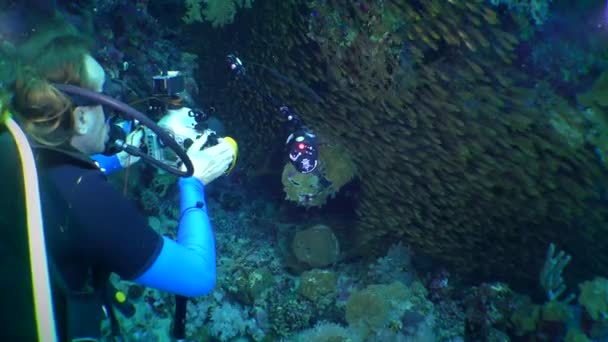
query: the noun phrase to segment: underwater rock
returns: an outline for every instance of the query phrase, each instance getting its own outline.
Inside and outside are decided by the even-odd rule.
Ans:
[[[293,253],[300,262],[314,268],[321,268],[332,264],[337,261],[340,252],[340,248],[338,240],[331,229],[325,225],[315,225],[313,227],[297,232],[294,237],[291,245]]]

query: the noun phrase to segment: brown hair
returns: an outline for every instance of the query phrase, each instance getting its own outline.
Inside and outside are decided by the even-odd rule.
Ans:
[[[13,92],[12,106],[11,110],[17,120],[28,135],[40,143],[53,146],[60,145],[68,141],[72,133],[72,114],[73,106],[70,100],[61,92],[54,87],[51,83],[64,83],[93,89],[93,84],[87,77],[85,66],[85,57],[91,45],[91,41],[77,32],[72,26],[57,20],[52,20],[47,29],[42,29],[19,48]]]
[[[19,75],[15,83],[14,92],[12,103],[12,111],[16,119],[21,125],[25,132],[32,138],[38,142],[47,145],[56,146],[64,143],[71,137],[72,119],[72,105],[69,99],[54,87],[46,80],[33,73],[29,69],[20,70]]]

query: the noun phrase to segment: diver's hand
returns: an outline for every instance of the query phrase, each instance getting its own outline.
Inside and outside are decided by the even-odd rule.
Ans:
[[[122,151],[115,154],[118,158],[120,164],[124,169],[134,164],[140,160],[140,157],[133,156],[124,151]],[[143,137],[143,130],[137,129],[132,132],[126,137],[126,143],[139,148],[141,145]]]
[[[194,172],[193,177],[197,178],[203,182],[205,186],[226,172],[230,166],[234,157],[235,152],[232,146],[222,138],[218,138],[218,144],[214,146],[201,150],[200,149],[205,143],[207,139],[200,138],[196,140],[188,150],[188,155],[192,162],[194,167]],[[185,171],[185,166],[181,168]]]

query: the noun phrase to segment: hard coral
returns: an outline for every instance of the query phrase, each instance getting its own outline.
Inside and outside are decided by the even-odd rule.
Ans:
[[[346,320],[352,329],[359,332],[364,339],[372,341],[398,340],[393,336],[410,335],[418,335],[420,331],[425,330],[425,326],[432,329],[433,323],[433,305],[426,299],[427,291],[421,284],[416,282],[408,287],[398,281],[387,285],[370,285],[362,290],[353,293],[346,304]],[[419,341],[435,340],[420,338]]]
[[[297,232],[294,237],[291,244],[292,251],[299,261],[311,267],[325,267],[337,261],[340,251],[339,242],[330,227],[323,225],[316,225],[309,228]]]
[[[346,304],[346,321],[352,326],[357,328],[365,337],[372,334],[391,324],[391,320],[399,319],[404,312],[410,309],[413,305],[410,300],[411,294],[407,287],[401,283],[397,282],[388,285],[371,285],[364,289],[353,293]]]
[[[309,326],[314,314],[314,309],[310,301],[304,299],[300,299],[293,296],[275,293],[274,297],[270,295],[271,301],[269,304],[269,319],[271,326],[272,333],[277,336],[284,337],[292,333],[291,332],[300,330]]]
[[[236,337],[244,335],[248,330],[255,326],[255,324],[253,320],[247,318],[247,314],[240,306],[227,303],[223,303],[222,305],[214,308],[211,312],[210,322],[209,327],[210,333],[220,341],[228,341],[233,339]]]
[[[325,296],[335,294],[338,279],[336,273],[331,271],[315,269],[304,273],[300,276],[300,283],[298,289],[298,293],[299,293],[306,298],[314,302],[318,302]]]

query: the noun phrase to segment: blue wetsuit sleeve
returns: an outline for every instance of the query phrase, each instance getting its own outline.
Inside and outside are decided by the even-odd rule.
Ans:
[[[201,181],[192,177],[179,179],[179,184],[181,195],[180,207],[181,213],[177,241],[164,237],[163,246],[158,256],[149,268],[140,276],[134,280],[143,285],[190,297],[205,295],[212,291],[216,280],[216,261],[214,237],[207,211],[204,195],[204,186]]]
[[[108,175],[118,171],[122,169],[122,165],[121,165],[118,157],[116,154],[111,156],[106,156],[102,154],[98,154],[91,157],[91,158],[98,163],[100,169],[104,174]]]

